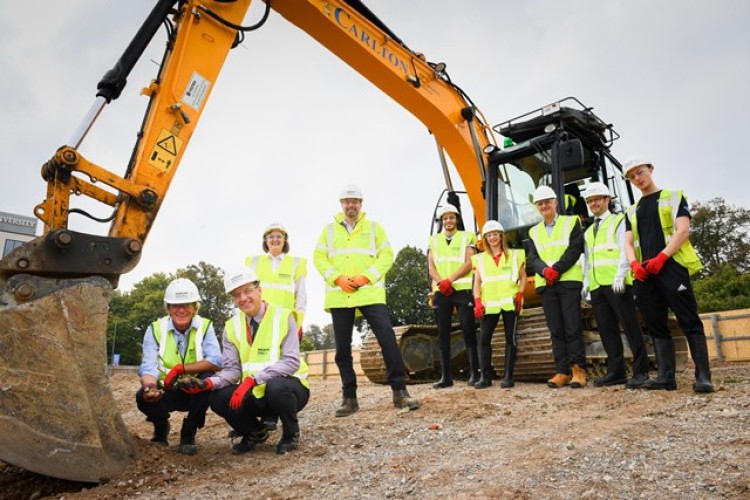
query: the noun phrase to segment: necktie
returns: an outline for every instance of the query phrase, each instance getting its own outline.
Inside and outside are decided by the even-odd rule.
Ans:
[[[594,236],[596,236],[598,231],[600,220],[601,222],[601,219],[597,217],[594,221],[593,232]]]
[[[251,331],[251,335],[253,339],[254,340],[259,324],[258,326],[258,322],[253,319],[250,320]]]

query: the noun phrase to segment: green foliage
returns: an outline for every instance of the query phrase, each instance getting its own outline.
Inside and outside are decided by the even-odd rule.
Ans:
[[[303,336],[300,340],[300,351],[302,352],[311,351],[315,350],[314,344],[310,338],[311,337]]]
[[[725,265],[723,268],[694,282],[694,289],[698,303],[699,312],[714,312],[737,309],[750,308],[750,273],[741,273],[729,265]]]
[[[303,339],[308,340],[311,344],[313,348],[309,350],[335,349],[335,337],[334,337],[332,324],[328,324],[322,330],[317,324],[312,324],[304,333]]]
[[[434,316],[427,299],[430,283],[427,265],[427,256],[422,250],[415,247],[405,246],[397,255],[394,264],[387,274],[386,281],[387,304],[389,308],[392,322],[394,326],[413,324],[425,324],[434,322]]]
[[[172,280],[181,277],[189,278],[196,284],[203,299],[199,314],[213,321],[216,332],[220,336],[224,324],[231,314],[232,303],[230,298],[223,289],[223,272],[218,268],[204,262],[181,269],[172,274],[154,273],[135,284],[129,292],[115,291],[109,310],[107,334],[108,354],[117,353],[121,354],[121,364],[134,365],[140,364],[141,356],[142,340],[148,325],[167,314],[163,300],[165,289]]]
[[[690,239],[701,259],[705,267],[702,275],[709,276],[728,266],[742,272],[750,271],[750,213],[747,209],[727,204],[723,198],[717,197],[705,203],[696,202],[692,205]]]

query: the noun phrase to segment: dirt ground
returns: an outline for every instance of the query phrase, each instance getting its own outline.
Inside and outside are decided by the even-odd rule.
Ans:
[[[638,498],[749,498],[750,490],[750,363],[713,365],[713,380],[719,391],[706,396],[692,393],[692,368],[679,375],[677,392],[628,391],[623,388],[548,389],[544,384],[519,383],[511,390],[500,389],[498,384],[480,391],[461,382],[449,389],[434,390],[429,383],[409,387],[412,394],[420,398],[423,407],[416,411],[393,410],[389,388],[360,381],[360,411],[349,418],[334,418],[333,413],[340,401],[339,381],[313,381],[311,401],[301,415],[302,438],[300,450],[285,456],[275,455],[278,432],[256,450],[242,456],[231,455],[226,423],[210,412],[206,427],[198,433],[199,454],[189,457],[176,453],[181,418],[175,413],[169,449],[150,444],[151,428],[134,406],[133,395],[138,383],[134,372],[117,371],[110,379],[123,419],[135,438],[140,454],[139,461],[109,483],[96,486],[47,478],[0,463],[0,499],[76,499],[297,498]]]

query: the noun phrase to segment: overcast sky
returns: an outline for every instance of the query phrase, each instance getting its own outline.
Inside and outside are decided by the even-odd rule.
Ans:
[[[262,230],[271,221],[281,221],[290,231],[291,254],[310,258],[307,283],[310,296],[306,326],[331,322],[322,308],[323,283],[312,263],[312,251],[323,225],[339,210],[338,193],[344,183],[358,183],[365,192],[364,210],[385,227],[395,252],[407,245],[425,247],[432,211],[444,185],[434,140],[422,123],[301,31],[273,12],[263,29],[249,34],[243,46],[231,52],[146,244],[140,266],[120,279],[123,290],[155,271],[171,272],[202,260],[226,269],[241,263],[245,255],[260,253]],[[736,205],[748,206],[746,191],[750,179],[745,142],[748,133],[750,65],[750,1],[644,0],[629,1],[371,0],[366,4],[413,50],[424,53],[430,61],[445,62],[452,80],[465,90],[493,125],[568,96],[576,96],[621,134],[612,151],[623,161],[636,154],[653,160],[657,185],[684,189],[692,202],[721,196]],[[40,166],[73,134],[94,99],[97,81],[116,61],[152,7],[154,0],[66,0],[62,2],[0,2],[0,76],[2,168],[0,211],[29,215],[44,197],[45,185],[39,174]],[[122,97],[108,106],[80,150],[90,160],[122,175],[147,101],[138,92],[154,76],[165,38],[162,31],[131,75]],[[107,228],[71,215],[73,230],[105,234]],[[263,5],[255,2],[244,24],[259,19]],[[98,217],[109,215],[104,206],[92,207]]]

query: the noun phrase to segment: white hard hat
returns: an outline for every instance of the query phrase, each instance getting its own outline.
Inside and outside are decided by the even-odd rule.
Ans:
[[[457,215],[460,214],[458,210],[454,205],[450,204],[446,204],[439,209],[437,214],[438,218],[442,218],[445,214],[449,213],[453,213]]]
[[[633,157],[624,164],[623,169],[623,173],[627,179],[629,172],[642,165],[647,165],[653,168],[653,165],[650,160],[648,160],[642,157]]]
[[[238,267],[231,270],[225,274],[224,281],[225,291],[229,293],[239,287],[249,283],[259,282],[257,274],[251,269],[247,267]]]
[[[609,197],[611,196],[609,190],[607,186],[601,182],[592,182],[587,186],[584,197],[586,199],[597,196],[604,196]]]
[[[348,184],[342,188],[339,198],[340,200],[347,199],[357,199],[362,200],[363,198],[362,192],[360,188],[356,185],[352,184]]]
[[[482,237],[486,236],[488,233],[497,231],[500,232],[504,232],[504,228],[498,221],[492,220],[488,220],[484,225],[482,229]]]
[[[178,278],[169,283],[165,291],[164,300],[165,304],[183,304],[199,302],[201,299],[198,288],[191,280],[184,278]]]
[[[279,231],[285,235],[285,236],[288,234],[283,224],[276,222],[274,222],[270,224],[264,229],[263,235],[265,236],[269,233],[273,231]]]
[[[552,199],[556,199],[557,196],[553,189],[548,186],[540,186],[533,192],[533,202],[536,203],[543,200]]]

